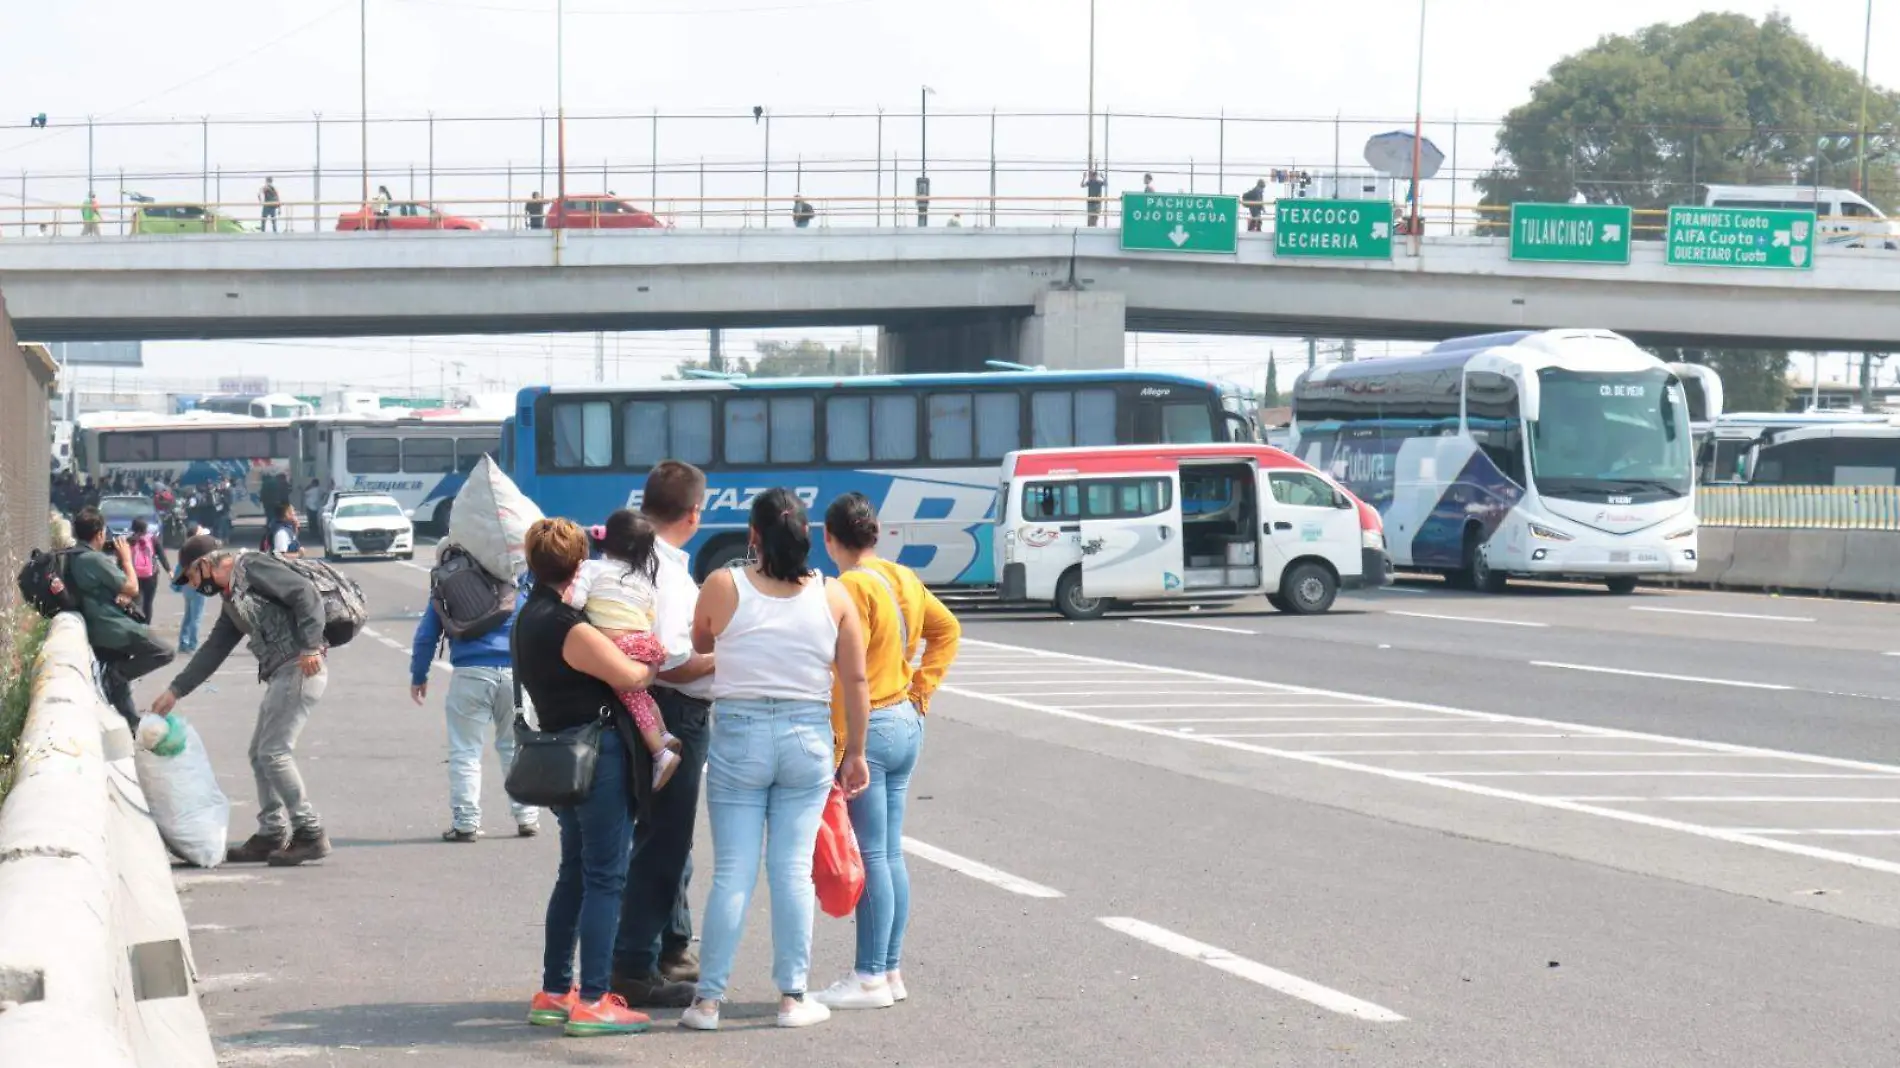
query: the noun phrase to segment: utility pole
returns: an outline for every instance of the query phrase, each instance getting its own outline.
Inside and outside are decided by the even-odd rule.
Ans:
[[[1317,340],[1313,338],[1306,339],[1307,348],[1308,366],[1309,370],[1316,367],[1317,359]]]
[[[1867,0],[1864,33],[1862,80],[1858,134],[1858,178],[1857,191],[1864,197],[1867,191],[1867,166],[1866,159],[1868,88],[1869,83],[1868,70],[1871,47],[1871,25],[1873,10],[1873,0]]]
[[[1095,91],[1095,46],[1096,0],[1089,0],[1088,70],[1087,105],[1088,112],[1087,159],[1087,173],[1093,175],[1095,162],[1094,151],[1094,127],[1093,123]]]
[[[1859,402],[1861,410],[1865,412],[1871,410],[1873,401],[1872,389],[1873,355],[1869,352],[1864,352],[1861,357],[1860,380],[1860,395]]]
[[[604,345],[604,332],[596,331],[596,338],[594,368],[594,380],[597,384],[605,382]]]
[[[370,202],[367,118],[367,0],[360,0],[359,13],[360,132],[361,146],[362,203],[366,210]]]
[[[724,372],[725,368],[722,346],[722,328],[715,327],[710,330],[708,363],[710,371],[719,372]]]

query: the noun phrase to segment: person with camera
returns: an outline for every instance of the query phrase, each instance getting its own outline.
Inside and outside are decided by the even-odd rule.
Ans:
[[[140,606],[143,597],[130,538],[120,537],[107,541],[106,520],[96,507],[84,507],[73,517],[73,536],[79,548],[70,562],[70,575],[95,655],[103,666],[103,685],[107,701],[136,730],[138,714],[131,692],[131,682],[170,663],[176,654],[154,641]]]

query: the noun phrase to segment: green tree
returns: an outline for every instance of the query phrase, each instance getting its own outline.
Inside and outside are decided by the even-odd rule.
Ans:
[[[1664,361],[1702,364],[1713,368],[1721,380],[1724,394],[1723,408],[1728,411],[1758,411],[1776,412],[1784,410],[1792,391],[1788,380],[1789,356],[1787,352],[1771,350],[1662,348],[1651,350]]]
[[[855,375],[862,369],[868,373],[876,369],[875,354],[855,344],[845,344],[833,349],[814,339],[801,339],[795,342],[777,341],[759,341],[754,344],[755,355],[750,359],[739,357],[726,360],[725,371],[743,374],[750,378],[802,377],[825,377]],[[689,360],[681,363],[671,377],[680,379],[688,370],[710,370],[710,360]]]
[[[1277,377],[1277,362],[1270,360],[1267,368],[1262,406],[1270,408],[1281,406],[1281,397]]]
[[[1514,202],[1587,200],[1650,209],[1697,202],[1706,184],[1811,184],[1856,188],[1861,90],[1859,72],[1822,54],[1779,13],[1758,22],[1744,15],[1710,13],[1679,25],[1657,24],[1627,36],[1611,35],[1555,64],[1524,104],[1507,114],[1497,136],[1498,164],[1476,181],[1484,204],[1498,209],[1489,228],[1502,233],[1505,207]],[[1876,87],[1868,96],[1868,198],[1890,209],[1900,197],[1900,94]],[[1660,222],[1639,216],[1636,237],[1660,238]]]

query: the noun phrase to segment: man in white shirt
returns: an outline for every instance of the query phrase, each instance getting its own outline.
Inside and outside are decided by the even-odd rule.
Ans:
[[[681,764],[664,790],[653,791],[638,814],[614,955],[612,990],[636,1007],[686,1007],[694,1001],[699,964],[691,949],[692,925],[687,899],[695,821],[708,744],[713,655],[693,652],[690,629],[699,591],[685,547],[698,532],[706,489],[705,474],[690,464],[668,459],[655,466],[647,478],[640,510],[655,528],[658,563],[656,632],[668,654],[652,692],[667,730],[681,741]],[[647,774],[643,750],[635,755],[635,777]]]

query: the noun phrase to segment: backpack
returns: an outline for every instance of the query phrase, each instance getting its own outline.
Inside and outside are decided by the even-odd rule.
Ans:
[[[324,562],[290,557],[277,557],[279,561],[311,582],[318,592],[324,611],[324,640],[328,646],[337,647],[348,644],[367,624],[367,605],[365,596],[357,584]]]
[[[50,619],[65,611],[77,611],[80,607],[77,591],[70,579],[70,563],[77,550],[51,552],[35,549],[17,576],[17,585],[23,599],[43,617]]]
[[[131,552],[135,576],[140,579],[153,577],[156,572],[156,565],[154,547],[151,534],[135,538],[131,544]]]
[[[467,551],[456,545],[443,546],[438,564],[430,571],[430,601],[442,622],[445,633],[453,640],[466,640],[482,636],[505,624],[514,611],[517,598],[513,583],[497,579],[488,574]]]

